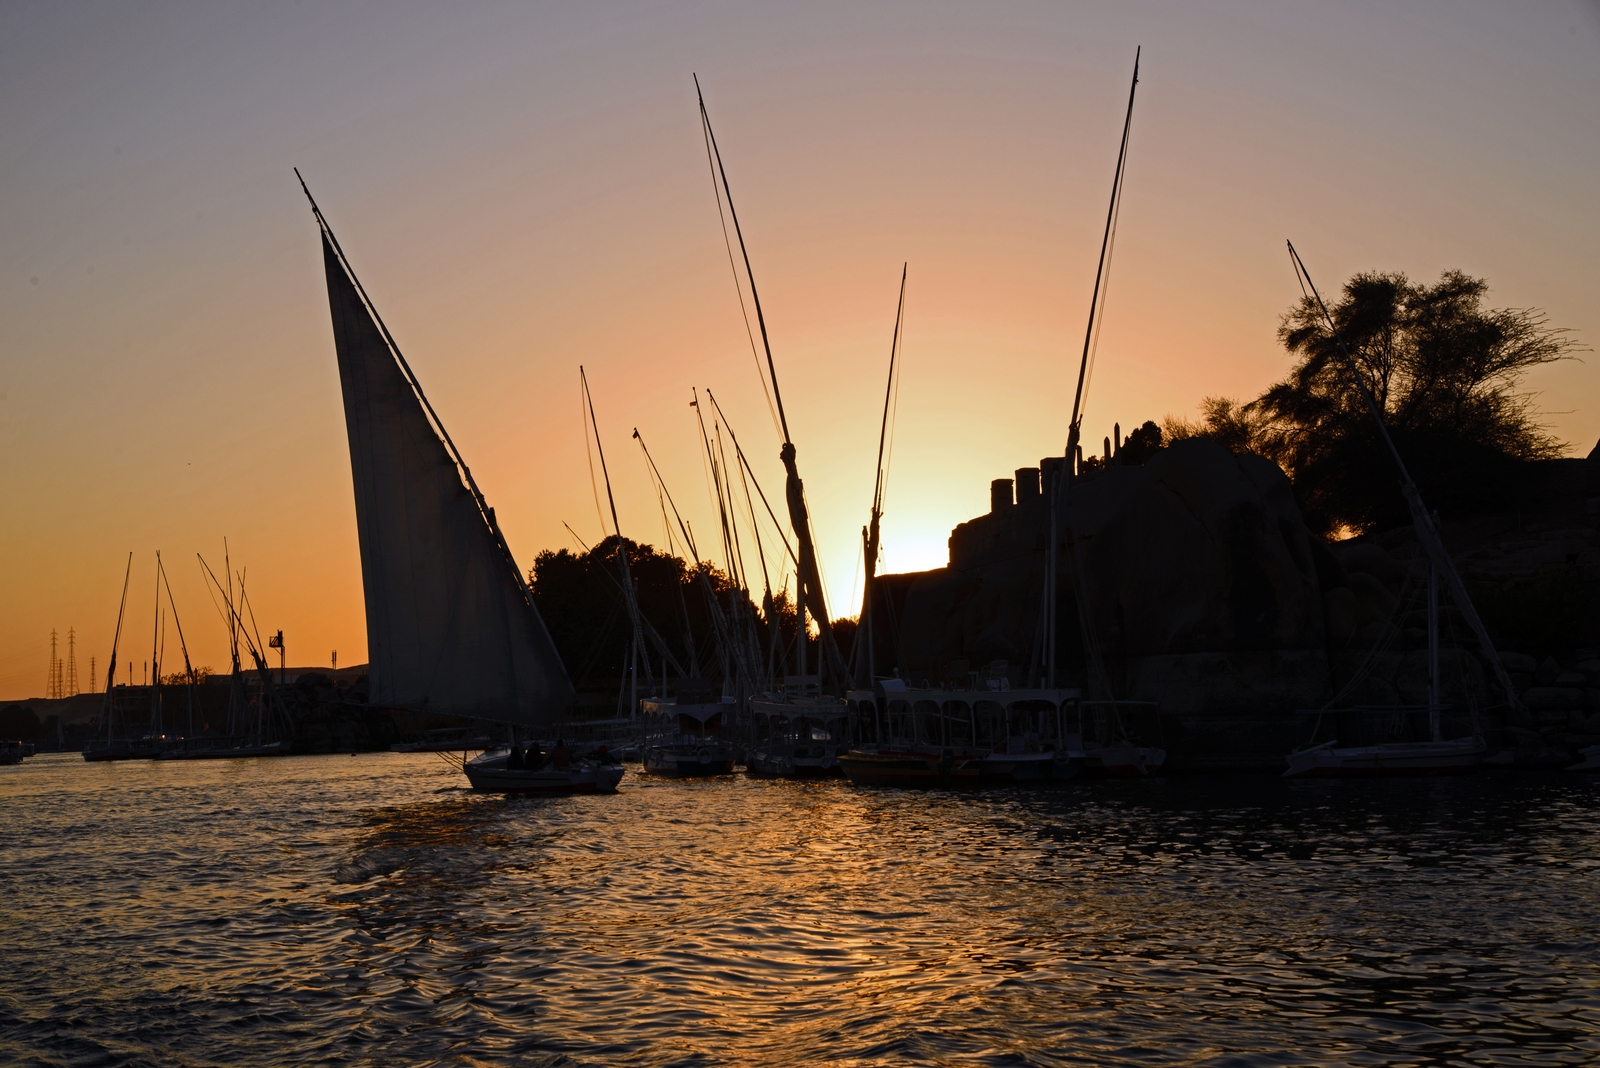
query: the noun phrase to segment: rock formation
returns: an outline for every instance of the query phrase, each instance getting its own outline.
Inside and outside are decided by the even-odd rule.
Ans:
[[[1313,721],[1301,711],[1338,706],[1424,704],[1427,695],[1426,566],[1408,529],[1329,545],[1306,529],[1286,476],[1275,464],[1254,455],[1235,455],[1206,439],[1188,439],[1161,450],[1140,467],[1109,462],[1076,480],[1059,514],[1057,684],[1083,687],[1090,697],[1157,703],[1159,714],[1140,724],[1145,740],[1166,746],[1172,767],[1272,767],[1307,738]],[[1058,459],[991,485],[991,511],[957,527],[950,537],[950,566],[916,575],[883,576],[877,648],[879,670],[891,664],[912,681],[962,683],[975,672],[1008,678],[1011,685],[1040,685],[1047,657],[1041,641],[1049,515],[1046,496]],[[1558,665],[1548,684],[1527,687],[1529,708],[1508,729],[1537,732],[1537,743],[1507,730],[1474,640],[1447,598],[1441,598],[1441,680],[1449,733],[1464,733],[1475,715],[1490,741],[1551,762],[1583,741],[1599,693],[1583,662]],[[1513,551],[1549,564],[1588,561],[1600,579],[1600,554],[1591,524]],[[1546,464],[1554,498],[1581,517],[1599,459]],[[1502,567],[1507,550],[1447,527],[1445,538],[1471,583]],[[1103,674],[1092,667],[1081,621],[1098,644]]]

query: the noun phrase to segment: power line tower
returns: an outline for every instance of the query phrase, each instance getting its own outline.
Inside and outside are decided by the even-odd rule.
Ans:
[[[75,628],[69,627],[68,644],[68,654],[65,671],[64,692],[63,696],[76,696],[80,692],[78,683],[77,668],[75,658]]]
[[[47,680],[46,699],[50,700],[59,699],[62,695],[60,691],[60,677],[59,664],[57,656],[58,648],[58,641],[56,629],[52,628],[50,639],[50,660]]]
[[[90,671],[89,692],[93,693],[97,691],[96,674],[96,658],[92,655],[89,660],[90,666]]]

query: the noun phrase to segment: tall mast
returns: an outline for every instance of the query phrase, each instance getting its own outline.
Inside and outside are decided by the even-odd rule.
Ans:
[[[117,623],[114,633],[113,645],[106,675],[106,688],[103,700],[101,716],[105,723],[108,744],[111,740],[114,705],[113,692],[117,667],[117,653],[120,640],[120,632],[124,616],[131,571],[132,552],[130,552],[128,562],[125,569],[125,583],[120,603]]]
[[[1118,211],[1127,154],[1142,48],[1136,48],[1136,57],[1111,195],[1097,268],[1076,387],[1065,457],[1053,486],[1045,487],[1050,496],[1050,544],[1045,557],[1047,577],[1048,602],[1045,633],[1046,644],[1045,657],[1048,688],[1056,688],[1058,557],[1059,508],[1073,478],[1073,467],[1081,436],[1081,420],[1088,367],[1098,314],[1101,310],[1102,288],[1105,277],[1112,233]]]
[[[789,433],[765,321],[746,245],[703,96],[696,75],[695,84],[704,133],[715,177],[719,179],[735,229],[757,318],[783,440],[780,457],[786,471],[786,495],[791,524],[796,536],[799,549],[798,560],[797,599],[800,606],[798,647],[803,651],[806,639],[805,613],[807,609],[819,625],[820,638],[826,671],[820,673],[841,692],[848,684],[845,667],[834,642],[811,534],[809,515],[802,482],[798,473],[795,447]]]
[[[1496,649],[1473,605],[1453,560],[1443,546],[1434,518],[1424,505],[1419,492],[1386,426],[1380,409],[1334,321],[1292,243],[1287,244],[1294,266],[1310,291],[1344,357],[1345,362],[1391,456],[1400,477],[1401,491],[1407,502],[1418,538],[1430,560],[1430,588],[1441,574],[1453,599],[1477,639],[1482,653],[1492,666],[1512,709],[1520,707],[1514,687]],[[1430,717],[1434,735],[1438,739],[1436,686],[1437,669],[1434,665],[1429,673],[1435,681],[1430,684]],[[1436,664],[1436,634],[1430,638],[1430,658]],[[1436,593],[1430,589],[1430,614],[1436,617]],[[1437,627],[1435,619],[1430,621],[1430,630]]]
[[[158,550],[156,556],[158,566],[156,576],[150,683],[151,683],[151,708],[149,729],[152,734],[159,735],[161,729],[160,718],[160,702],[159,645],[161,625],[160,600],[160,555]]]
[[[185,664],[185,674],[188,681],[187,693],[188,735],[194,736],[194,707],[195,673],[187,651],[186,642],[181,627],[181,623],[170,587],[170,582],[164,571],[164,567],[158,555],[158,568],[174,619]]]
[[[887,430],[895,389],[896,359],[900,344],[908,264],[903,264],[896,318],[892,339],[875,474],[875,485],[868,527],[864,532],[864,573],[863,602],[857,633],[863,634],[866,647],[866,681],[869,686],[875,676],[875,647],[873,629],[875,572],[880,546],[880,524],[886,475],[884,464],[887,441]]]
[[[645,443],[638,429],[634,428],[632,436],[639,444],[661,495],[665,498],[664,505],[670,505],[693,564],[698,566],[698,553],[686,527]],[[699,677],[699,667],[692,626],[683,590],[683,582],[677,582],[677,590],[684,621],[684,635],[690,677]],[[669,524],[667,528],[670,552],[671,546],[671,529]],[[663,518],[665,523],[665,508],[663,508]]]
[[[628,560],[625,540],[621,534],[615,503],[592,402],[584,368],[580,364],[580,380],[590,424],[593,430],[607,492],[608,503],[614,530],[618,539],[618,551],[625,603],[628,608],[632,630],[632,645],[633,651],[630,667],[632,709],[630,715],[637,709],[637,658],[642,649],[640,618]]]

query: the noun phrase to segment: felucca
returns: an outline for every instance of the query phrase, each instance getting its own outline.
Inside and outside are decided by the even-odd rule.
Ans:
[[[1507,672],[1440,537],[1433,515],[1427,510],[1382,417],[1382,412],[1291,241],[1288,246],[1293,266],[1320,311],[1366,406],[1394,463],[1413,522],[1415,533],[1428,561],[1428,653],[1429,673],[1427,713],[1429,736],[1426,740],[1385,742],[1377,744],[1341,744],[1341,738],[1310,745],[1290,754],[1284,777],[1429,775],[1475,771],[1481,764],[1487,747],[1474,712],[1471,735],[1447,740],[1442,734],[1438,632],[1438,582],[1442,576],[1453,601],[1478,641],[1482,656],[1492,667],[1513,709],[1519,702]],[[1391,717],[1410,710],[1382,710]]]
[[[85,761],[96,762],[131,759],[153,756],[154,752],[127,736],[128,727],[126,713],[119,705],[116,698],[115,681],[118,664],[117,658],[131,572],[132,552],[125,570],[125,579],[106,677],[106,683],[98,725],[105,735],[92,739],[84,746],[83,755]],[[122,719],[123,733],[120,737],[117,732],[117,722]]]
[[[319,227],[350,450],[368,637],[370,703],[383,707],[478,718],[534,731],[554,725],[575,697],[568,675],[488,503],[307,189],[306,194]],[[614,791],[623,773],[621,766],[560,757],[529,767],[513,736],[512,746],[461,762],[469,783],[476,789],[502,792],[561,793]]]

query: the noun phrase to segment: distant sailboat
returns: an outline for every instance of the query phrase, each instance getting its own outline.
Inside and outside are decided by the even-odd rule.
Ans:
[[[1388,430],[1380,408],[1293,244],[1287,245],[1297,278],[1307,287],[1329,329],[1357,389],[1396,468],[1418,540],[1428,560],[1428,740],[1342,745],[1340,739],[1310,745],[1288,754],[1285,777],[1339,777],[1452,774],[1478,770],[1488,749],[1474,710],[1471,735],[1450,739],[1443,738],[1440,698],[1438,584],[1442,577],[1457,607],[1478,640],[1481,655],[1495,673],[1511,708],[1518,708],[1518,698],[1506,670],[1439,535],[1435,517],[1428,511]],[[1407,709],[1388,710],[1388,718],[1403,718]],[[1323,709],[1317,713],[1317,725],[1321,723]]]
[[[370,702],[385,707],[467,716],[533,729],[553,725],[575,697],[569,678],[491,509],[353,270],[322,213],[305,190],[321,232],[328,292],[349,440],[368,633]],[[510,752],[490,752],[462,765],[474,788],[508,792],[589,792],[614,790],[623,769],[587,761],[529,769],[514,744]]]
[[[100,762],[154,757],[158,751],[145,739],[132,739],[126,710],[120,707],[116,698],[115,683],[117,667],[117,656],[131,573],[132,552],[130,553],[115,631],[98,725],[104,736],[91,739],[83,750],[84,760],[90,762]],[[121,719],[122,734],[116,729]]]

